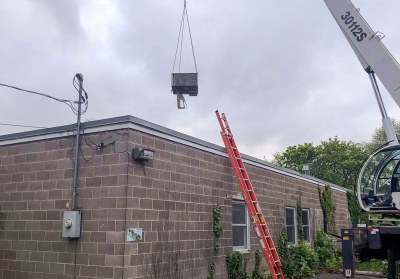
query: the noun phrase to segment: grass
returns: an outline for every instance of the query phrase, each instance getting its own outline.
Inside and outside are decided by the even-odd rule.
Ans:
[[[356,269],[362,271],[383,272],[384,273],[385,273],[387,269],[387,262],[388,261],[384,260],[371,259],[371,260],[364,262],[356,262]]]

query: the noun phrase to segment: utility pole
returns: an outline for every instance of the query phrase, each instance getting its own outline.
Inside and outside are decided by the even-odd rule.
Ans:
[[[78,104],[77,125],[76,135],[75,148],[74,169],[73,189],[72,194],[72,205],[71,210],[75,210],[76,198],[78,194],[77,189],[78,169],[79,167],[78,162],[79,164],[78,156],[79,158],[80,139],[81,117],[81,107],[82,99],[83,79],[83,75],[79,73],[75,75],[79,82],[79,89]]]
[[[76,196],[78,195],[77,186],[78,177],[79,161],[80,141],[81,119],[81,104],[87,102],[88,97],[86,92],[83,88],[83,75],[79,73],[74,76],[73,83],[79,94],[78,98],[77,121],[76,135],[75,146],[74,171],[73,185],[72,196],[72,203],[70,211],[64,211],[63,222],[62,237],[69,238],[79,238],[81,234],[81,228],[82,214],[81,210],[76,210]],[[79,88],[76,88],[75,83],[75,78],[77,79],[79,84]],[[82,93],[85,92],[86,100]],[[85,110],[86,112],[87,105]]]

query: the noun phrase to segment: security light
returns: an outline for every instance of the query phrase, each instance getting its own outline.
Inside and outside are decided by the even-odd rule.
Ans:
[[[147,148],[139,148],[137,147],[133,149],[132,154],[133,159],[137,161],[147,161],[153,159],[155,151]]]

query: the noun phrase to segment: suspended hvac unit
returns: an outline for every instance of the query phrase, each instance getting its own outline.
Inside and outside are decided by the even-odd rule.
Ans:
[[[198,74],[196,73],[172,73],[172,88],[173,94],[186,94],[190,96],[197,96],[198,94]]]
[[[184,7],[181,22],[174,62],[171,78],[172,93],[177,96],[177,105],[178,109],[186,108],[186,103],[184,95],[194,96],[198,96],[198,75],[197,68],[192,39],[189,22],[186,5],[186,0],[184,0]],[[194,64],[195,68],[195,72],[189,73],[180,73],[181,63],[182,49],[183,35],[185,20],[185,15],[187,22],[188,28],[192,50]],[[180,46],[179,65],[178,69],[178,73],[174,72],[176,60],[178,52],[179,44]]]

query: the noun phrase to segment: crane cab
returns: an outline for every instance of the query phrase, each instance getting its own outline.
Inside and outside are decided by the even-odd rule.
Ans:
[[[400,213],[400,144],[397,143],[393,145],[387,145],[374,152],[367,158],[358,175],[357,182],[357,195],[358,201],[362,209],[367,212],[386,214]]]

